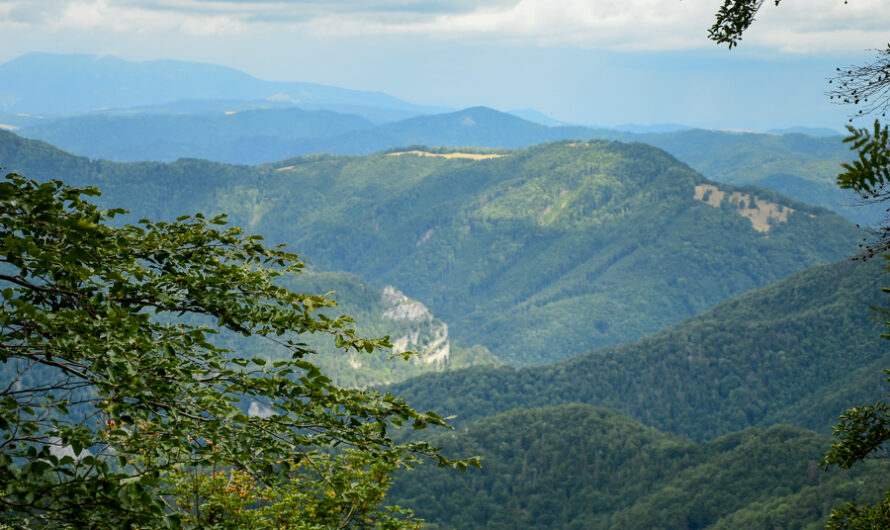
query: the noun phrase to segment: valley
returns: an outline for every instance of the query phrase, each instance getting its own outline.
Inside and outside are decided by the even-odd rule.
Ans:
[[[114,163],[76,158],[61,152],[37,158],[45,144],[22,142],[6,132],[7,153],[20,146],[3,164],[34,177],[48,178],[62,170],[70,183],[98,185],[103,191],[102,204],[119,206],[159,219],[172,219],[192,212],[227,213],[231,222],[303,252],[315,268],[348,271],[378,286],[394,285],[448,323],[455,339],[466,345],[480,344],[510,364],[538,364],[637,339],[707,309],[723,299],[768,284],[813,265],[835,261],[851,254],[862,236],[854,226],[832,212],[794,201],[767,190],[720,185],[718,190],[749,198],[741,210],[742,200],[717,207],[696,199],[697,186],[717,187],[663,151],[644,145],[601,141],[543,144],[491,159],[473,160],[379,154],[362,157],[324,155],[295,158],[253,167],[184,159],[173,163]],[[785,213],[771,221],[768,208]]]
[[[236,387],[253,392],[226,402],[223,419],[193,416],[223,434],[240,421],[248,429],[289,416],[299,404],[309,412],[274,437],[297,436],[289,454],[269,440],[263,449],[219,439],[184,436],[196,454],[186,485],[229,500],[242,468],[264,461],[269,471],[296,454],[288,480],[311,493],[293,490],[298,518],[370,508],[375,518],[392,504],[411,508],[428,528],[823,528],[833,509],[849,502],[874,503],[888,487],[884,462],[872,458],[848,470],[822,464],[840,414],[856,404],[886,403],[890,344],[885,337],[888,273],[884,258],[852,259],[883,219],[880,205],[850,208],[856,197],[834,185],[840,165],[853,157],[839,136],[660,127],[612,129],[566,124],[533,110],[504,113],[487,107],[451,108],[418,105],[381,93],[314,84],[264,82],[236,70],[176,62],[131,63],[110,58],[35,54],[0,66],[1,96],[0,168],[35,179],[36,196],[60,179],[69,185],[98,188],[90,218],[60,221],[75,242],[98,234],[125,248],[112,234],[127,230],[159,245],[138,255],[151,273],[121,268],[96,281],[98,267],[74,245],[66,262],[70,270],[89,262],[94,272],[40,272],[33,284],[23,259],[3,258],[4,315],[27,305],[7,302],[18,289],[65,285],[57,299],[36,294],[33,305],[65,306],[76,287],[113,285],[104,301],[130,289],[143,297],[157,272],[159,302],[150,308],[92,311],[93,318],[132,318],[113,332],[157,322],[163,334],[186,329],[184,344],[207,348],[209,372],[188,384],[212,382],[234,364],[249,378],[199,394],[206,403]],[[176,431],[174,415],[158,405],[145,419],[128,415],[100,427],[104,436],[138,441],[167,458],[152,429]],[[82,447],[101,455],[100,444],[75,446],[76,433],[67,432],[31,461],[78,467]],[[57,365],[21,377],[4,356],[0,378],[14,395],[23,381],[39,390]],[[276,505],[258,481],[238,491],[245,505],[226,513],[229,517]],[[237,249],[203,266],[225,271],[227,279],[165,259],[190,259],[216,247]],[[110,386],[116,391],[138,376],[168,384],[175,372],[166,365],[147,375],[134,363]],[[155,231],[125,226],[147,218],[187,239],[171,255]],[[27,247],[17,242],[28,227],[5,231],[4,252],[42,252],[52,237]],[[85,426],[87,397],[49,419]],[[299,265],[273,279],[278,251],[298,253]],[[71,79],[71,70],[82,72],[67,100],[50,81]],[[267,278],[275,283],[241,291],[233,278]],[[6,183],[0,201],[10,212],[22,205]],[[179,296],[194,296],[212,310],[170,303]],[[96,366],[76,365],[105,383],[102,355]],[[225,226],[258,235],[235,244]],[[179,355],[169,346],[148,346],[151,355]],[[414,455],[440,454],[445,455],[415,467]],[[224,300],[244,300],[233,318]],[[27,211],[40,220],[48,200]],[[0,430],[15,407],[0,410]],[[95,406],[114,411],[117,397]],[[229,459],[218,476],[216,454]],[[427,432],[446,420],[454,429]],[[54,308],[46,322],[68,313]],[[154,77],[168,80],[155,94]],[[372,464],[350,458],[372,454]]]

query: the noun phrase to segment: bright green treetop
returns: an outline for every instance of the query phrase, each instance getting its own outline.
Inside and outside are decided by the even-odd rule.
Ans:
[[[334,305],[323,297],[294,293],[276,285],[275,279],[302,270],[297,255],[263,246],[258,236],[244,236],[238,228],[223,228],[224,218],[180,217],[176,222],[113,226],[108,222],[123,210],[100,210],[88,201],[98,190],[71,188],[57,181],[41,184],[12,173],[0,182],[0,457],[0,522],[38,526],[98,528],[123,526],[222,525],[239,509],[213,504],[213,488],[197,488],[202,498],[183,498],[186,485],[220,472],[248,481],[269,522],[276,519],[275,503],[286,502],[290,516],[303,522],[282,527],[398,526],[411,520],[379,505],[393,469],[425,457],[461,468],[476,461],[449,461],[426,443],[395,444],[389,428],[406,422],[416,428],[446,423],[433,412],[419,413],[392,395],[334,386],[309,360],[312,354],[297,338],[302,333],[328,334],[341,349],[369,352],[390,346],[386,339],[369,340],[356,337],[347,318],[314,317],[316,310]],[[282,343],[292,352],[292,360],[271,363],[261,358],[242,358],[213,344],[219,329]]]

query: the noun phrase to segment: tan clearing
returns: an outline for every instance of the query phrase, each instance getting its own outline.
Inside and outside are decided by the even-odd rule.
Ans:
[[[738,128],[718,128],[717,131],[724,132],[736,133],[757,134],[761,134],[776,135],[776,133],[772,133],[761,131],[748,129]]]
[[[437,157],[441,157],[449,159],[462,159],[481,160],[504,157],[506,154],[501,154],[489,153],[485,154],[481,153],[456,152],[448,153],[433,153],[417,150],[408,151],[389,153],[389,156],[399,156],[409,154],[420,156]]]
[[[771,221],[775,223],[787,223],[789,216],[796,211],[791,208],[767,201],[748,194],[737,192],[730,193],[720,190],[715,185],[701,184],[695,187],[694,199],[704,202],[715,207],[720,207],[726,198],[731,205],[735,205],[738,212],[751,222],[755,230],[762,232],[768,232],[771,227]]]
[[[291,169],[292,169],[296,166],[291,165],[290,166],[286,166],[282,167],[276,169],[276,171],[283,171]]]

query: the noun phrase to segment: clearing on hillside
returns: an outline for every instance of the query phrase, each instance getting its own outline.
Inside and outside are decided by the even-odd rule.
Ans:
[[[406,151],[390,153],[388,156],[399,156],[409,154],[420,156],[441,157],[451,159],[457,158],[462,159],[481,160],[504,157],[506,154],[488,153],[476,153],[462,152],[440,153],[435,153],[418,150],[409,150],[411,151]]]
[[[715,207],[720,207],[725,198],[730,204],[735,205],[740,214],[749,219],[755,229],[760,232],[768,232],[771,227],[771,222],[786,223],[790,215],[796,211],[794,209],[739,192],[733,192],[729,194],[713,185],[701,184],[696,186],[694,198]]]

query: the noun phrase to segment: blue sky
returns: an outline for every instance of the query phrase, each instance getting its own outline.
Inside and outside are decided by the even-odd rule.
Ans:
[[[136,60],[167,58],[201,61],[236,67],[263,79],[316,82],[360,89],[381,90],[412,102],[455,107],[486,105],[503,110],[533,108],[568,122],[603,125],[676,122],[699,126],[762,130],[795,125],[843,127],[847,110],[830,104],[823,93],[834,66],[862,62],[890,41],[890,14],[881,0],[784,0],[778,8],[767,2],[741,47],[730,52],[705,39],[719,0],[351,0],[0,0],[0,29],[4,36],[0,62],[31,51],[96,53]]]

